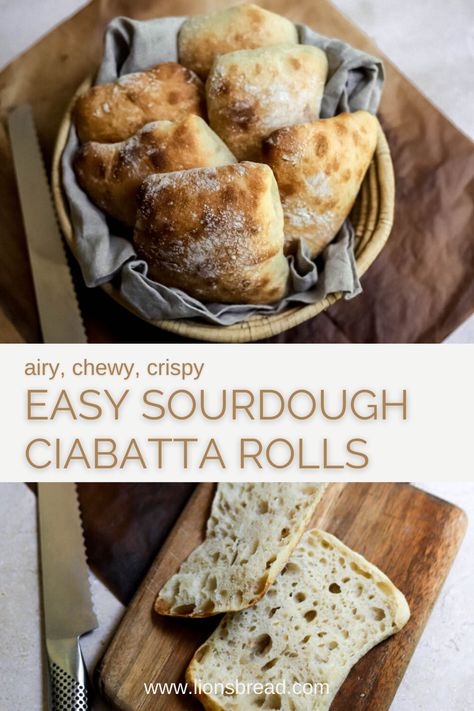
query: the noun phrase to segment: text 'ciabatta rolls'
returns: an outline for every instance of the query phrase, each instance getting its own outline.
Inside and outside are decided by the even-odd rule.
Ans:
[[[214,168],[205,168],[151,176],[146,179],[139,191],[139,204],[134,240],[138,255],[148,263],[150,277],[160,283],[182,289],[192,296],[206,301],[228,303],[270,303],[281,299],[286,294],[289,272],[288,262],[283,253],[283,217],[277,184],[270,168],[266,165],[247,162]]]
[[[137,207],[137,191],[144,178],[152,174],[169,172],[201,167],[213,167],[236,162],[235,158],[227,147],[201,117],[191,114],[181,122],[158,121],[147,124],[132,137],[122,142],[114,143],[89,142],[82,145],[77,152],[74,163],[74,169],[80,185],[96,205],[113,217],[131,226],[135,223]]]
[[[252,4],[243,4],[234,7],[188,18],[181,27],[178,39],[178,54],[180,63],[191,69],[203,79],[207,77],[214,59],[220,55],[240,49],[251,49],[285,43],[297,43],[298,39],[296,27],[290,20]]]
[[[279,45],[260,49],[231,52],[216,59],[206,83],[207,106],[210,125],[221,137],[239,160],[261,160],[261,141],[279,128],[319,118],[320,105],[326,79],[328,66],[325,53],[318,48],[304,45]]]
[[[211,637],[199,648],[188,667],[186,678],[193,687],[204,689],[199,697],[205,708],[214,711],[253,711],[260,708],[284,711],[328,711],[341,685],[356,662],[378,643],[403,628],[411,614],[405,597],[379,569],[331,535],[316,528],[307,532],[293,552],[288,563],[267,593],[255,606],[241,612],[227,614]],[[243,692],[228,693],[237,680],[243,684]],[[278,693],[284,683],[286,693]],[[275,690],[265,694],[265,688]]]
[[[274,172],[279,188],[284,213],[285,227],[285,250],[287,254],[295,251],[300,240],[306,244],[312,258],[316,257],[334,238],[351,210],[375,151],[379,124],[373,115],[365,111],[358,111],[281,129],[272,134],[264,143],[263,149],[264,159]]]
[[[174,62],[165,62],[146,71],[127,74],[113,82],[94,86],[79,96],[74,105],[73,114],[76,128],[80,141],[118,142],[127,139],[147,123],[157,120],[181,120],[189,113],[205,116],[205,106],[202,82],[192,71]]]

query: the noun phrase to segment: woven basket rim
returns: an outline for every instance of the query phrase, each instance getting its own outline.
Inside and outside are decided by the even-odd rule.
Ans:
[[[357,242],[356,249],[356,270],[360,279],[384,247],[392,229],[395,200],[395,180],[389,145],[379,122],[375,153],[361,187],[355,209],[359,214],[359,219],[355,226]],[[239,323],[227,326],[212,325],[198,320],[187,318],[171,320],[145,319],[130,303],[125,300],[119,290],[109,282],[100,286],[107,294],[133,314],[152,325],[180,336],[203,341],[230,343],[257,341],[277,335],[314,317],[342,298],[343,294],[339,292],[333,293],[313,304],[290,307],[277,314],[266,316],[253,316]],[[72,122],[72,109],[76,96],[92,84],[92,76],[88,76],[80,85],[74,94],[61,121],[55,142],[52,165],[52,192],[58,218],[66,243],[76,258],[74,230],[62,184],[61,159]]]

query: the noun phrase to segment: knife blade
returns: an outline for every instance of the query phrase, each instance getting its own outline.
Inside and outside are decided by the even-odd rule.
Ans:
[[[48,658],[50,682],[50,707],[55,711],[70,711],[75,708],[87,711],[91,708],[90,688],[79,642],[80,636],[96,628],[98,624],[93,608],[76,485],[68,483],[38,483],[38,504],[41,572],[46,643]]]
[[[43,340],[50,343],[87,343],[85,331],[54,208],[37,135],[31,107],[23,104],[10,112],[8,119],[9,130],[13,153],[13,159],[25,229]]]

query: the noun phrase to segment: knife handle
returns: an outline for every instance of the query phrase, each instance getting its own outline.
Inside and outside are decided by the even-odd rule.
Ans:
[[[50,686],[49,711],[92,711],[91,689],[88,677],[87,670],[82,654],[78,638],[59,640],[47,640],[46,644],[47,648]]]

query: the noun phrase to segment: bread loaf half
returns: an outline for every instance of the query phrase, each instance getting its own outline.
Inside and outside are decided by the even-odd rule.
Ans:
[[[148,263],[150,277],[163,284],[181,289],[198,299],[226,303],[270,303],[278,300],[286,294],[289,272],[288,262],[283,253],[283,217],[277,185],[269,166],[253,163],[240,163],[213,168],[204,168],[151,176],[145,179],[139,191],[139,204],[134,240],[138,255]]]
[[[227,611],[243,609],[253,604],[263,596],[285,564],[308,524],[324,489],[323,484],[220,483],[217,488],[203,543],[195,549],[173,577],[164,585],[157,598],[155,608],[160,614],[195,617],[204,617]]]
[[[306,244],[312,257],[316,257],[336,235],[353,206],[365,174],[372,159],[377,144],[378,120],[365,110],[352,113],[344,113],[332,118],[324,119],[281,129],[275,132],[265,141],[263,151],[264,159],[273,169],[279,188],[284,213],[285,227],[285,250],[287,254],[295,251],[300,240]]]
[[[208,113],[211,126],[222,138],[239,160],[261,160],[261,142],[275,130],[282,127],[305,122],[318,118],[328,67],[326,55],[322,50],[313,46],[288,44],[251,50],[242,50],[222,55],[216,59],[206,83]]]
[[[217,56],[239,49],[251,49],[285,43],[297,43],[298,39],[295,25],[286,18],[252,4],[242,4],[230,8],[188,18],[181,27],[178,40],[178,53],[180,63],[191,69],[202,78],[206,78],[214,60]]]
[[[88,142],[80,146],[75,158],[74,167],[78,182],[96,205],[115,218],[129,225],[134,226],[137,209],[137,191],[144,178],[155,173],[163,173],[199,167],[209,167],[235,163],[236,159],[224,143],[212,130],[203,119],[193,113],[180,122],[160,121],[147,124],[132,137],[122,142],[111,143]]]
[[[196,653],[187,670],[187,680],[198,687],[203,682],[215,685],[215,692],[201,694],[200,699],[206,709],[225,711],[253,711],[259,708],[286,711],[326,711],[353,665],[374,646],[402,628],[409,618],[410,612],[405,597],[380,570],[328,533],[315,529],[306,533],[292,554],[290,560],[264,598],[253,607],[242,612],[226,615],[216,631]],[[235,686],[235,680],[250,685],[248,693],[225,694],[221,689],[227,684]],[[312,684],[314,693],[307,687],[308,694],[297,693],[305,683]],[[264,684],[267,693],[262,693],[254,686],[258,683]]]
[[[125,75],[113,82],[94,86],[78,97],[73,108],[73,116],[80,141],[118,142],[127,139],[147,123],[157,120],[181,120],[189,113],[205,116],[205,106],[202,82],[192,71],[174,62],[168,62],[157,65],[149,70]]]

